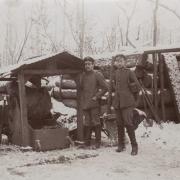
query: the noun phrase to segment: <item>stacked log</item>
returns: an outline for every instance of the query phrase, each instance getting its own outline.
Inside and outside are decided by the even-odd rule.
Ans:
[[[95,58],[95,69],[100,70],[106,79],[109,79],[110,73],[110,69],[112,58],[113,57],[109,58],[99,57],[97,58]],[[127,57],[127,68],[134,68],[138,62],[140,62],[142,58],[142,55],[140,54],[135,54],[133,55],[129,55],[125,56]]]
[[[51,97],[55,98],[56,100],[61,101],[62,100],[60,95],[60,91],[59,87],[54,87],[51,92]]]
[[[76,110],[77,106],[77,100],[75,99],[63,99],[62,101],[64,105],[68,107],[75,108]]]
[[[64,77],[62,77],[63,79],[59,82],[55,82],[55,84],[56,86],[61,88],[64,89],[76,89],[77,88],[76,85],[75,81],[71,79],[64,79]]]
[[[60,81],[56,81],[55,83],[55,87],[54,87],[52,92],[51,95],[53,97],[57,100],[62,102],[68,107],[77,108],[77,87],[76,83],[72,78],[70,75],[63,75],[61,80]]]
[[[65,99],[76,99],[77,97],[77,90],[73,89],[61,89],[58,87],[56,87],[54,88],[52,94],[53,92],[53,97],[55,97],[55,98],[60,100]]]

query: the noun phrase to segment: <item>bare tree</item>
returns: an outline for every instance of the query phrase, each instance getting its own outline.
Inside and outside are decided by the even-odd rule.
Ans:
[[[126,46],[130,45],[134,48],[136,47],[132,42],[129,37],[129,33],[130,25],[132,19],[135,12],[138,0],[134,0],[136,1],[134,2],[132,10],[130,14],[128,14],[127,10],[121,6],[117,3],[116,3],[118,8],[123,12],[125,17],[127,21],[126,28],[125,38],[126,40],[125,44]]]
[[[159,0],[158,2],[158,7],[163,9],[167,11],[168,12],[169,12],[175,16],[173,17],[176,17],[180,22],[180,15],[176,10],[172,8],[167,5],[165,5],[165,4],[160,2]],[[168,33],[167,31],[167,35],[169,35],[169,42],[171,45],[172,41],[172,35],[173,35],[171,31],[171,29]],[[146,0],[148,1],[155,4],[156,2],[156,0]],[[162,35],[161,33],[160,35]]]
[[[33,24],[32,21],[31,19],[29,27],[25,27],[25,35],[21,46],[18,52],[16,53],[18,54],[16,58],[16,62],[19,62],[21,59],[23,51],[28,40],[32,27]]]
[[[153,26],[154,24],[153,29],[153,46],[156,46],[157,42],[157,18],[158,6],[159,0],[156,0],[155,5],[155,7],[153,13]]]
[[[76,17],[76,25],[73,23],[75,22],[74,17],[76,15],[68,13],[65,11],[64,10],[64,6],[60,0],[55,0],[56,4],[58,4],[62,11],[64,12],[64,16],[66,17],[70,30],[72,36],[76,44],[78,49],[78,53],[81,58],[83,58],[84,47],[85,39],[85,24],[86,26],[84,15],[84,0],[80,0],[76,2],[77,4],[76,8],[77,12]],[[66,3],[67,5],[67,2]]]
[[[121,39],[121,44],[123,47],[124,43],[123,34],[122,26],[121,28],[119,17],[118,18],[118,23],[119,31]]]
[[[80,28],[80,41],[79,45],[80,57],[83,58],[84,46],[85,31],[85,27],[84,12],[84,0],[81,0],[81,16],[80,20],[81,18],[80,23],[81,21]]]
[[[21,39],[21,43],[18,39],[18,35],[16,27],[11,20],[13,11],[10,10],[14,7],[18,8],[18,7],[21,2],[19,1],[7,1],[7,18],[6,27],[5,46],[4,48],[5,56],[3,59],[4,62],[1,64],[5,64],[4,63],[7,65],[16,63],[21,60],[24,49],[29,37],[30,31],[31,33],[32,22],[30,19],[30,23],[28,26],[29,21],[29,19],[23,28],[25,27],[25,33],[23,37],[23,39]]]
[[[179,12],[175,12],[177,11],[159,2],[158,3],[159,7],[163,8],[175,15],[180,21],[180,14],[177,13]],[[154,3],[157,1],[151,0],[146,0],[153,3]]]
[[[115,24],[111,27],[109,33],[108,31],[106,32],[107,48],[109,52],[112,52],[116,50],[119,50],[122,45],[123,47],[123,42],[124,42],[123,38],[123,34],[122,29],[119,22],[118,20],[118,27],[117,24]]]

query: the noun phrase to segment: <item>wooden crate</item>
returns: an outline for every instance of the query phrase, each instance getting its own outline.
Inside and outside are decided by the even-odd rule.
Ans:
[[[61,149],[69,147],[69,142],[67,138],[68,134],[68,129],[66,128],[50,128],[36,129],[32,129],[30,126],[30,135],[33,149],[37,150],[37,140],[40,144],[40,150],[44,151],[48,150]]]

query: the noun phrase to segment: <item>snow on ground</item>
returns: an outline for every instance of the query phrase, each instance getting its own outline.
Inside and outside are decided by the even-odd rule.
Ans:
[[[58,179],[77,180],[128,180],[136,179],[141,180],[180,180],[180,140],[179,136],[180,130],[180,125],[169,123],[165,123],[163,129],[161,129],[156,125],[147,129],[141,125],[136,132],[139,145],[139,154],[136,156],[131,156],[130,153],[131,149],[130,144],[127,144],[127,148],[125,152],[119,153],[115,152],[116,147],[107,147],[109,141],[103,134],[103,146],[98,150],[90,150],[79,149],[76,147],[72,147],[68,149],[43,152],[35,152],[31,151],[27,152],[22,152],[18,146],[6,146],[4,145],[0,146],[0,174],[2,180],[52,180]]]

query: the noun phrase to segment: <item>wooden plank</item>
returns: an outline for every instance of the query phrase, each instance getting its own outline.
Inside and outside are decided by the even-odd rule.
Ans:
[[[46,75],[48,76],[53,75],[68,74],[76,74],[81,72],[81,70],[66,69],[58,69],[50,70],[46,70],[40,69],[42,70],[26,69],[28,70],[24,70],[24,74],[28,74],[39,75]]]
[[[27,108],[26,97],[25,86],[24,73],[22,72],[21,71],[18,75],[18,80],[19,92],[20,108],[20,129],[21,145],[24,146],[30,145],[29,142],[30,141],[29,136],[28,126],[27,113]]]
[[[78,139],[79,141],[83,141],[84,140],[83,125],[83,112],[81,104],[81,90],[80,86],[81,74],[78,74],[75,79],[75,81],[77,85],[77,133]]]
[[[17,78],[0,78],[0,81],[13,81],[17,80]]]
[[[7,77],[8,76],[12,75],[12,72],[7,72],[0,74],[0,77],[3,78]]]
[[[159,53],[165,53],[176,52],[180,52],[180,48],[166,48],[162,49],[164,48],[158,48],[160,49],[156,49],[144,50],[144,54],[148,54]]]
[[[113,82],[113,78],[114,64],[114,57],[111,62],[110,73],[110,78],[109,91],[109,95],[107,107],[107,113],[110,114],[111,112],[112,98],[112,94]]]
[[[154,53],[153,56],[153,67],[154,65],[153,72],[153,100],[156,110],[158,107],[158,101],[157,100],[158,96],[157,81],[157,75],[158,77],[157,68],[157,54]]]
[[[0,106],[0,142],[1,144],[2,135],[2,131],[5,118],[5,100],[3,100],[3,104],[4,105]]]
[[[160,75],[159,73],[160,77],[160,96],[161,104],[162,118],[165,123],[166,120],[165,110],[164,95],[164,69],[163,71],[164,67],[164,63],[162,55],[159,53],[158,52],[159,65],[159,69]]]
[[[144,96],[145,100],[146,101],[149,108],[151,112],[155,119],[156,123],[160,125],[160,127],[162,127],[161,122],[161,118],[160,120],[159,116],[157,112],[157,109],[154,107],[152,102],[148,95],[147,91],[141,81],[140,82],[140,87],[139,85],[141,92],[142,90],[142,95]]]

